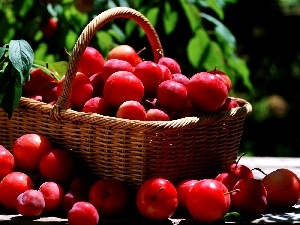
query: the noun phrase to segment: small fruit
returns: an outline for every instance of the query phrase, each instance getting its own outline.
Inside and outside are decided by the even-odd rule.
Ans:
[[[176,112],[184,108],[188,101],[188,95],[186,87],[182,84],[172,80],[168,80],[164,81],[158,86],[157,91],[157,105],[168,111],[172,112]]]
[[[225,185],[218,181],[213,179],[202,179],[192,186],[187,196],[186,202],[189,213],[197,220],[201,222],[208,223],[217,221],[223,218],[229,210],[230,206],[230,201],[231,203],[230,196],[228,190]]]
[[[42,183],[39,188],[38,190],[43,194],[45,202],[44,212],[47,213],[49,213],[57,211],[59,208],[60,210],[61,203],[64,195],[64,191],[61,185],[55,182],[51,181],[47,181],[43,183]]]
[[[104,83],[102,77],[102,73],[96,73],[89,77],[89,79],[93,88],[93,92],[92,97],[101,97],[103,93]]]
[[[53,37],[56,33],[58,29],[58,23],[56,18],[52,17],[50,18],[49,18],[45,24],[41,24],[40,29],[45,37],[48,38],[48,39]]]
[[[87,201],[87,198],[84,197],[82,193],[81,193],[77,191],[71,190],[67,192],[66,192],[62,199],[61,203],[61,207],[65,212],[69,212],[75,203],[78,202],[83,201]]]
[[[41,91],[42,101],[46,103],[49,103],[57,100],[57,90],[58,82],[56,81],[50,81],[42,87]]]
[[[228,93],[230,93],[232,89],[232,84],[231,80],[225,72],[218,70],[216,68],[213,70],[207,72],[210,73],[217,75],[215,76],[218,76],[223,79],[227,87]]]
[[[90,99],[92,97],[93,93],[93,87],[90,80],[88,76],[81,72],[77,72],[74,79],[72,86],[71,101],[71,108],[74,109],[78,109],[82,108],[86,101]],[[63,87],[65,80],[65,76],[63,76],[61,80],[59,82],[57,88],[57,97],[61,96]]]
[[[224,103],[228,96],[228,90],[226,85],[223,79],[216,75],[211,73],[205,72],[199,72],[192,76],[187,84],[187,88],[189,99],[192,105],[202,112],[213,112],[219,109]]]
[[[84,104],[82,111],[88,113],[97,113],[102,115],[109,116],[110,114],[110,107],[109,105],[104,98],[98,97],[94,97],[90,99]]]
[[[115,72],[120,71],[124,71],[133,72],[134,70],[131,64],[127,61],[120,59],[109,59],[104,63],[102,71],[102,77],[104,84],[106,81],[110,76],[112,74]]]
[[[187,76],[180,73],[175,73],[173,74],[172,75],[172,80],[178,82],[178,83],[182,83],[183,85],[187,86],[188,82],[189,82],[189,78]]]
[[[56,182],[60,184],[63,184],[69,182],[74,176],[76,170],[75,167],[75,163],[73,158],[71,154],[67,151],[62,149],[54,148],[45,153],[42,158],[39,165],[39,171],[42,177],[45,181],[51,181]]]
[[[226,166],[225,171],[227,171],[235,174],[239,179],[244,178],[254,178],[254,176],[252,170],[248,167],[244,165],[239,163],[239,162],[241,159],[245,154],[242,154],[237,160],[236,162],[231,164],[227,167]]]
[[[133,73],[126,71],[119,71],[114,73],[113,73],[107,80],[104,86],[103,95],[104,98],[112,107],[119,108],[121,104],[125,102],[125,101],[132,100],[136,101],[141,102],[144,96],[144,88],[143,84],[140,79],[137,78]]]
[[[230,172],[223,172],[218,174],[215,178],[215,180],[219,181],[225,185],[229,191],[232,191],[235,185],[241,178],[232,172],[228,171]]]
[[[262,183],[265,187],[267,192],[267,199],[268,207],[271,208],[283,209],[292,207],[299,201],[300,197],[300,181],[297,175],[292,171],[288,169],[284,168],[280,168],[268,174],[262,179]]]
[[[124,60],[128,62],[134,67],[139,64],[142,60],[141,58],[135,50],[131,46],[127,45],[119,45],[110,50],[107,56],[107,60],[112,59],[117,59]]]
[[[30,71],[30,75],[29,80],[26,81],[24,85],[25,95],[27,97],[31,97],[37,95],[42,95],[42,88],[47,84],[51,82],[57,82],[57,80],[49,75],[45,73],[39,68],[35,68]]]
[[[158,64],[160,64],[164,65],[168,67],[171,73],[171,74],[180,73],[181,73],[181,69],[179,64],[175,59],[168,57],[163,57],[159,59]]]
[[[43,194],[37,190],[31,189],[29,189],[18,195],[17,200],[17,206],[16,206],[18,213],[27,218],[35,218],[40,216],[43,212],[45,206],[45,202]]]
[[[13,172],[15,165],[15,160],[13,154],[4,147],[5,146],[0,145],[0,180],[1,181],[3,177],[4,177],[10,173]]]
[[[105,62],[102,54],[96,48],[89,46],[85,48],[85,50],[81,56],[77,65],[77,72],[80,72],[84,74],[89,77],[97,73],[101,73],[104,63]]]
[[[96,209],[91,203],[83,201],[79,201],[81,202],[76,202],[72,207],[67,216],[68,222],[71,225],[97,225],[99,221],[99,215]]]
[[[147,119],[147,115],[146,111],[144,107],[140,102],[132,100],[128,100],[128,101],[123,102],[118,109],[116,115],[117,118],[120,118],[134,120],[139,120],[144,121]]]
[[[157,177],[159,178],[151,178],[145,181],[140,187],[137,194],[136,201],[137,207],[140,213],[146,218],[151,220],[155,220],[159,221],[168,219],[173,215],[177,208],[178,202],[177,191],[173,184],[168,180],[163,178]]]
[[[231,205],[233,209],[241,214],[249,216],[259,216],[264,212],[265,212],[267,205],[267,191],[261,181],[253,178],[241,178],[236,184],[233,188],[233,190],[238,190],[236,191],[232,191],[231,196]]]
[[[178,197],[178,207],[184,210],[188,210],[187,207],[187,197],[190,190],[198,181],[199,180],[191,179],[185,179],[187,180],[183,180],[180,182],[175,186],[177,191]]]
[[[231,109],[239,107],[239,105],[237,101],[235,99],[231,98],[228,97],[225,102],[221,107],[220,109],[223,110],[231,110]]]
[[[150,109],[146,112],[147,116],[146,120],[149,121],[170,121],[171,119],[169,114],[164,110],[157,108],[152,108]]]
[[[133,72],[135,76],[141,80],[144,86],[145,96],[146,97],[155,97],[156,95],[158,86],[164,81],[164,76],[163,72],[157,64],[151,61],[143,61],[136,66]]]
[[[115,216],[123,213],[128,205],[129,201],[129,193],[127,188],[123,182],[112,178],[108,178],[106,179],[101,179],[96,181],[91,187],[89,191],[89,202],[94,205],[99,213],[108,216]]]
[[[166,80],[170,80],[172,79],[172,75],[171,72],[168,67],[162,64],[156,64],[159,66],[163,73],[164,77],[163,81],[164,79],[164,81]]]
[[[13,146],[12,150],[15,160],[17,170],[27,173],[33,173],[38,171],[40,161],[44,154],[51,149],[52,149],[52,144],[50,140],[46,137],[43,135],[33,133],[29,133],[21,136],[17,138]]]
[[[6,209],[14,211],[16,211],[18,202],[17,201],[17,197],[22,193],[30,189],[33,189],[34,185],[32,180],[31,179],[27,174],[20,172],[11,172],[2,179],[0,185],[0,202],[2,206]]]

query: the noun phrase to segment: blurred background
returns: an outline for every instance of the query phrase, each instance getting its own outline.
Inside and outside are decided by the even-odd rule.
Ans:
[[[120,0],[116,1],[92,0],[0,0],[0,46],[8,44],[10,40],[24,39],[29,43],[34,51],[35,59],[50,63],[67,60],[78,37],[86,25],[96,16],[108,8],[119,6],[126,6],[134,8],[144,14],[150,21],[155,28],[159,36],[166,56],[176,59],[182,67],[182,73],[190,77],[197,72],[214,69],[216,67],[229,75],[233,82],[233,90],[229,95],[246,99],[253,105],[253,112],[246,118],[240,151],[257,156],[300,156],[299,120],[300,110],[300,46],[299,42],[300,36],[298,31],[300,23],[300,0],[294,0],[154,0],[150,1],[142,0]],[[100,50],[104,58],[110,49],[119,44],[129,44],[138,51],[143,48],[147,47],[141,54],[142,58],[151,60],[152,54],[146,35],[134,22],[128,19],[119,19],[106,23],[94,36],[90,44]]]

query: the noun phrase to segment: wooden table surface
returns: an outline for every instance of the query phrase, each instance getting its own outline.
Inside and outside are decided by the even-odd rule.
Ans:
[[[245,157],[240,160],[240,164],[244,164],[252,169],[255,168],[261,168],[266,174],[279,168],[287,168],[291,170],[295,173],[300,177],[300,158],[290,158],[268,157]],[[292,210],[288,212],[268,213],[263,214],[260,218],[249,220],[237,222],[235,223],[248,224],[271,223],[277,222],[276,223],[288,224],[286,223],[300,223],[300,202],[294,206]],[[17,214],[13,215],[6,214],[2,212],[0,216],[0,224],[27,225],[46,225],[44,224],[55,225],[68,224],[67,219],[62,217],[43,217],[33,220],[26,219],[21,216]],[[129,224],[133,225],[150,224],[188,225],[201,224],[193,219],[183,219],[173,218],[166,221],[153,223],[153,221],[147,221],[128,217],[130,218],[128,219],[118,221],[106,220],[100,220],[99,224],[115,225],[116,224],[125,225]],[[255,178],[260,179],[263,177],[263,174],[257,170],[253,170]],[[223,222],[226,223],[233,223],[233,221]]]

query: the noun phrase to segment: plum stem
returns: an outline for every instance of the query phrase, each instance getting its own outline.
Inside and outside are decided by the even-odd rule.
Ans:
[[[136,53],[138,54],[138,55],[145,50],[146,50],[146,47],[144,47]]]
[[[236,192],[240,192],[240,189],[236,189],[229,191],[222,194],[225,195],[230,194]]]
[[[164,190],[164,187],[160,187],[152,197],[154,199],[155,199],[157,195],[160,191]]]
[[[251,170],[251,171],[256,170],[260,172],[265,175],[267,175],[262,169],[258,168],[254,168],[252,169]]]
[[[247,154],[247,152],[246,154],[245,152],[241,154],[237,160],[235,164],[235,168],[237,168],[237,166],[241,158]]]

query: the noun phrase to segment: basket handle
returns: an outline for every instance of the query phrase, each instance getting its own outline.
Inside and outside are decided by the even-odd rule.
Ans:
[[[97,16],[86,26],[77,40],[71,54],[65,76],[65,81],[63,86],[62,93],[53,107],[53,112],[51,112],[55,119],[60,117],[59,113],[61,109],[66,109],[70,108],[70,100],[71,96],[72,86],[77,70],[77,65],[81,56],[91,40],[95,33],[104,25],[110,21],[117,18],[126,18],[131,19],[137,23],[144,31],[148,39],[151,46],[155,63],[164,55],[160,40],[154,28],[148,19],[142,14],[134,9],[127,7],[117,7],[106,10]]]

